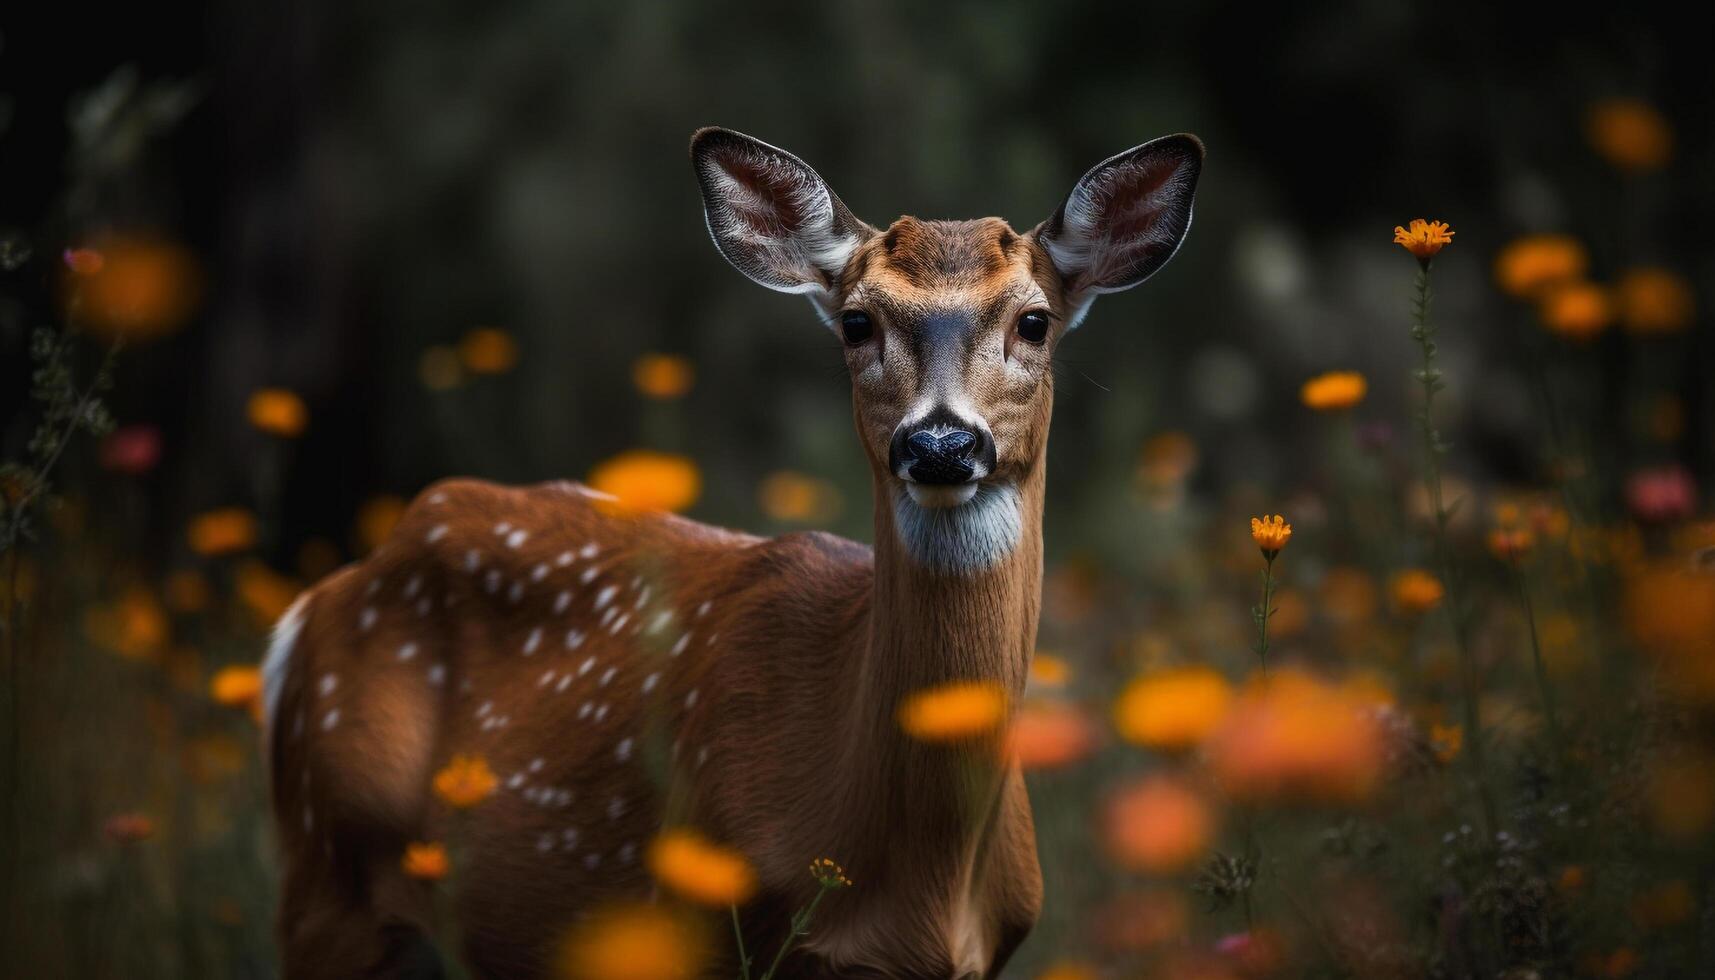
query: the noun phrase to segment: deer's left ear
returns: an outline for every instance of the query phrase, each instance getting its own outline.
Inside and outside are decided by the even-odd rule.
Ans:
[[[875,231],[855,217],[811,167],[789,152],[733,131],[711,127],[694,134],[690,151],[703,196],[707,226],[717,246],[729,262],[754,281],[779,291],[808,294],[819,303],[830,293],[855,249]]]
[[[1081,314],[1095,295],[1127,289],[1144,281],[1171,258],[1184,239],[1192,220],[1193,197],[1204,154],[1202,142],[1189,133],[1159,138],[1112,157],[1089,170],[1054,214],[1034,231],[1064,281],[1072,308]]]

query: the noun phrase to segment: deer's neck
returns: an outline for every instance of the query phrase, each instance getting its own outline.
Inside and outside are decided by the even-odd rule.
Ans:
[[[943,683],[973,681],[998,684],[1013,702],[1022,694],[1035,641],[1041,594],[1043,475],[1040,464],[1018,485],[991,491],[953,511],[923,511],[897,499],[895,481],[878,478],[876,487],[875,584],[867,639],[858,656],[851,658],[842,762],[853,789],[849,846],[886,849],[892,866],[901,867],[902,849],[923,849],[922,861],[939,865],[968,856],[979,846],[994,812],[1005,772],[999,749],[1000,734],[952,744],[924,744],[903,733],[897,719],[900,702],[914,693]]]

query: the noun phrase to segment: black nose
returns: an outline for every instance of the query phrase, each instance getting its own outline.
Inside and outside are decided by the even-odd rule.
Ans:
[[[894,472],[903,466],[914,481],[925,484],[956,484],[968,482],[974,474],[982,441],[978,435],[964,429],[937,426],[904,433],[894,441]]]

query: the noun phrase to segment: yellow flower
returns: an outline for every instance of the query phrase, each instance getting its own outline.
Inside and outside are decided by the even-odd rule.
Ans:
[[[1545,287],[1582,278],[1588,269],[1588,255],[1582,244],[1570,236],[1546,234],[1522,237],[1510,243],[1497,254],[1495,261],[1495,277],[1501,288],[1510,295],[1520,298],[1536,297]]]
[[[474,374],[498,374],[507,372],[516,364],[518,357],[518,347],[511,335],[501,329],[490,327],[472,329],[464,335],[459,344],[459,355],[466,369]]]
[[[438,842],[412,842],[407,845],[401,860],[401,867],[409,877],[425,881],[438,881],[444,879],[449,871],[449,859],[445,846]]]
[[[1132,681],[1116,700],[1113,713],[1114,723],[1121,737],[1136,744],[1167,752],[1193,749],[1218,728],[1225,718],[1231,699],[1231,686],[1220,673],[1206,666],[1181,666],[1154,671]]]
[[[764,512],[776,521],[802,523],[827,520],[837,515],[841,502],[837,489],[828,481],[792,471],[778,471],[766,477],[759,488],[759,501]]]
[[[1271,518],[1266,515],[1263,518],[1251,518],[1251,536],[1266,558],[1272,560],[1285,546],[1291,537],[1292,531],[1291,525],[1285,523],[1282,515],[1275,515]]]
[[[262,682],[260,671],[254,666],[234,665],[223,668],[214,675],[209,684],[210,697],[217,703],[227,707],[252,709],[259,699],[262,691]]]
[[[450,762],[433,776],[433,789],[443,802],[457,809],[468,809],[482,802],[496,790],[498,783],[497,777],[481,757],[454,755]]]
[[[1463,744],[1463,727],[1458,725],[1445,726],[1440,724],[1432,724],[1430,734],[1431,748],[1437,760],[1444,765],[1450,763],[1458,756]]]
[[[261,388],[252,393],[247,404],[247,416],[252,426],[265,433],[283,438],[294,438],[302,434],[307,425],[308,413],[305,404],[299,396],[290,390],[279,388]]]
[[[632,379],[637,390],[647,397],[660,400],[678,399],[687,394],[693,385],[695,376],[694,368],[686,358],[670,354],[650,353],[637,358],[632,367]]]
[[[242,551],[254,546],[258,534],[256,517],[247,510],[234,507],[207,512],[193,518],[187,530],[189,545],[194,552],[207,556],[220,556]]]
[[[1393,242],[1401,245],[1422,262],[1426,262],[1439,253],[1445,245],[1450,244],[1454,233],[1446,223],[1439,221],[1428,221],[1420,218],[1410,221],[1409,228],[1396,226]]]
[[[1593,148],[1612,165],[1623,171],[1636,172],[1658,169],[1668,163],[1673,151],[1673,133],[1666,119],[1656,108],[1641,100],[1624,98],[1600,100],[1591,107],[1586,120],[1586,134]]]
[[[709,956],[709,940],[698,921],[666,906],[637,904],[600,909],[574,927],[567,937],[560,953],[557,976],[565,980],[691,980],[701,974]]]
[[[1318,411],[1330,412],[1348,409],[1362,401],[1367,391],[1367,380],[1359,372],[1326,372],[1309,380],[1301,388],[1301,399],[1306,406]]]
[[[701,476],[696,464],[686,457],[649,450],[628,450],[599,464],[590,473],[588,481],[591,488],[616,498],[613,505],[622,510],[639,511],[681,511],[692,505],[701,493]]]
[[[1568,282],[1550,288],[1542,297],[1539,312],[1545,326],[1553,332],[1572,340],[1588,340],[1605,330],[1614,319],[1614,304],[1607,289],[1589,282]]]
[[[852,887],[853,883],[846,875],[843,868],[831,859],[825,857],[817,859],[810,864],[810,874],[822,887],[832,889]]]
[[[971,738],[995,731],[1004,719],[1007,709],[1007,695],[998,683],[984,681],[947,683],[915,692],[904,699],[898,710],[898,721],[907,734],[922,741],[941,742]]]
[[[657,879],[682,897],[710,907],[741,905],[751,897],[756,887],[756,875],[746,858],[735,850],[713,843],[694,830],[687,828],[664,830],[652,843],[647,856],[647,864]]]
[[[1616,290],[1621,320],[1628,331],[1638,334],[1662,334],[1678,332],[1689,326],[1694,316],[1695,306],[1692,290],[1684,278],[1669,270],[1658,268],[1636,268],[1628,271],[1621,276]]]
[[[1423,569],[1412,568],[1404,570],[1395,575],[1391,584],[1392,597],[1397,608],[1409,614],[1419,614],[1429,611],[1440,603],[1444,595],[1444,589],[1438,578]]]

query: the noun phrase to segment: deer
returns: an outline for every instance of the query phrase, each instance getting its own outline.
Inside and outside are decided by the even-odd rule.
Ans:
[[[285,978],[438,975],[430,887],[400,871],[405,843],[443,838],[456,816],[429,791],[433,773],[456,753],[484,757],[499,777],[495,795],[461,818],[455,915],[464,969],[481,978],[547,976],[565,928],[605,902],[660,899],[642,855],[663,827],[687,825],[743,854],[754,868],[759,888],[737,915],[751,949],[770,949],[817,886],[803,870],[816,857],[836,858],[858,883],[832,897],[783,965],[779,977],[995,978],[1037,921],[1043,893],[1027,786],[999,731],[941,743],[914,740],[897,723],[902,698],[946,682],[996,683],[1016,706],[1027,682],[1041,607],[1046,448],[1053,400],[1053,354],[1102,294],[1136,287],[1167,263],[1187,236],[1204,147],[1193,135],[1162,136],[1104,160],[1082,176],[1048,219],[1021,233],[1002,219],[925,220],[905,215],[882,229],[859,220],[811,167],[791,153],[729,129],[703,128],[689,144],[709,235],[725,260],[760,286],[808,297],[848,364],[855,431],[873,474],[873,544],[810,530],[767,539],[663,513],[631,510],[572,480],[511,488],[471,479],[445,479],[420,492],[383,545],[304,591],[276,626],[263,664],[264,744],[282,871],[277,931]],[[710,965],[706,976],[738,976],[736,952]]]

